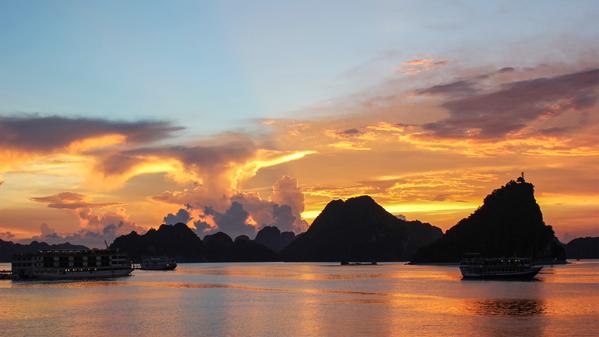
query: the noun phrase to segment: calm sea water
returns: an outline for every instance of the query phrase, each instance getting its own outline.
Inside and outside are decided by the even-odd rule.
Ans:
[[[135,271],[131,277],[112,280],[77,282],[24,282],[0,281],[0,336],[344,336],[599,336],[599,261],[593,260],[545,268],[535,282],[462,281],[456,266],[412,266],[400,264],[385,264],[377,266],[341,266],[329,264],[272,263],[218,264],[181,264],[175,272]],[[10,269],[9,265],[0,263],[0,269]]]

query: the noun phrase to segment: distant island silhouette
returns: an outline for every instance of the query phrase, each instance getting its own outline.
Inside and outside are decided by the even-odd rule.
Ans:
[[[178,223],[174,225],[161,225],[158,230],[152,229],[141,236],[135,232],[116,238],[110,247],[126,252],[136,261],[140,260],[142,256],[163,255],[174,257],[179,262],[241,262],[280,261],[278,254],[269,248],[244,235],[239,236],[234,240],[227,234],[220,232],[206,236],[203,241],[186,224]]]
[[[173,225],[162,225],[157,229],[151,229],[144,234],[140,235],[134,231],[129,234],[118,237],[113,242],[110,247],[126,252],[135,261],[140,261],[142,256],[152,256],[156,255],[161,256],[170,256],[176,258],[177,262],[199,262],[205,260],[203,255],[204,251],[204,245],[202,241],[189,227],[181,223]]]
[[[441,229],[419,221],[405,221],[389,213],[369,196],[362,196],[345,200],[334,200],[327,205],[305,233],[301,234],[288,246],[280,253],[285,261],[403,261],[409,259],[419,248],[432,242],[441,237],[442,233]]]
[[[567,257],[573,259],[599,259],[599,237],[584,237],[582,238],[577,238],[572,240],[567,244],[565,248]]]
[[[385,210],[367,195],[342,201],[337,199],[329,203],[307,231],[297,236],[290,232],[281,232],[276,226],[265,226],[257,234],[254,240],[244,235],[238,237],[234,240],[223,232],[208,235],[202,240],[186,224],[163,225],[142,235],[135,232],[117,238],[110,247],[126,252],[135,260],[148,255],[166,255],[175,257],[179,262],[239,262],[262,261],[336,261],[344,260],[355,261],[405,261],[423,245],[431,243],[442,235],[442,231],[437,227],[417,221],[409,221],[401,220]]]
[[[544,223],[541,210],[534,197],[534,185],[526,181],[523,176],[516,181],[511,181],[502,187],[495,190],[484,199],[483,205],[468,217],[459,221],[456,225],[452,227],[438,240],[431,244],[420,249],[411,261],[417,263],[452,263],[457,262],[467,253],[479,253],[483,256],[492,257],[507,257],[514,256],[531,258],[537,262],[557,263],[565,262],[566,257],[564,247],[555,236],[553,229]]]
[[[479,253],[488,257],[509,256],[530,257],[538,263],[562,263],[567,258],[599,258],[599,237],[577,238],[565,245],[556,238],[552,227],[544,223],[541,210],[534,197],[534,186],[521,177],[496,190],[485,198],[482,206],[444,233],[438,228],[427,223],[403,220],[389,213],[369,196],[330,201],[306,232],[296,235],[291,232],[281,232],[276,226],[263,226],[253,240],[244,234],[234,239],[222,232],[208,235],[202,240],[186,224],[162,225],[157,229],[151,229],[141,235],[134,231],[115,239],[109,248],[115,248],[127,253],[137,262],[144,256],[160,255],[173,257],[179,262],[257,262],[280,261],[410,261],[414,263],[456,263],[467,253]],[[29,244],[21,244],[0,240],[0,261],[10,261],[13,254],[43,250],[88,249],[84,246],[67,243],[55,245],[34,241]]]
[[[267,247],[273,251],[279,253],[292,242],[296,239],[295,233],[289,231],[287,232],[282,232],[275,226],[265,226],[258,232],[256,236],[255,241],[260,244]]]

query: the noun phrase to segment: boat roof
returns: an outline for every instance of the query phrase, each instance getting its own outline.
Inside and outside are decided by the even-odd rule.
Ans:
[[[26,256],[47,255],[65,255],[88,254],[99,254],[97,255],[120,253],[117,249],[91,249],[83,250],[56,249],[52,250],[40,250],[36,252],[18,253],[13,256]]]

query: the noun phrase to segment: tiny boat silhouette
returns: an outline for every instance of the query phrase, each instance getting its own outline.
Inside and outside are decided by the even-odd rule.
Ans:
[[[379,264],[375,261],[367,262],[355,262],[345,261],[341,261],[340,264],[341,265],[375,265]]]
[[[140,270],[173,270],[178,266],[174,258],[163,256],[153,256],[149,257],[143,257],[140,266]]]
[[[530,259],[517,257],[505,258],[487,258],[481,257],[477,254],[470,254],[460,261],[460,270],[464,279],[483,279],[506,280],[530,280],[536,276],[542,268],[542,266],[536,266],[532,264]]]

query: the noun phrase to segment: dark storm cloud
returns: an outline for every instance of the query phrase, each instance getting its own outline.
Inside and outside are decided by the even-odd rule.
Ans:
[[[178,223],[182,223],[187,224],[190,220],[191,222],[192,217],[188,210],[182,208],[181,210],[180,208],[176,214],[168,213],[163,219],[164,224],[171,225],[177,224]]]
[[[551,127],[553,128],[548,128],[539,130],[538,132],[543,135],[554,136],[563,134],[571,130],[571,128],[567,127]]]
[[[342,135],[350,136],[355,135],[357,135],[361,133],[361,131],[359,129],[355,128],[351,128],[338,132]]]
[[[129,143],[146,143],[165,138],[182,128],[172,126],[169,122],[152,121],[120,122],[101,119],[71,118],[56,116],[41,116],[32,115],[21,117],[0,117],[0,146],[33,152],[51,152],[65,147],[75,141],[83,139],[111,134],[118,134],[124,136]]]
[[[465,136],[474,136],[482,138],[495,138],[504,136],[508,133],[522,129],[531,122],[544,115],[556,115],[568,110],[575,109],[579,110],[590,108],[597,102],[599,83],[599,69],[585,71],[547,78],[539,78],[508,83],[503,85],[497,90],[489,93],[468,95],[460,98],[447,101],[441,105],[449,112],[449,117],[434,123],[424,124],[425,128],[440,136],[460,137]]]
[[[276,223],[272,224],[280,229],[289,230],[287,229],[293,230],[293,225],[297,218],[293,214],[292,208],[288,205],[281,205],[273,204],[273,210],[272,210],[274,221]]]
[[[246,139],[237,141],[229,141],[222,144],[217,144],[190,146],[179,146],[147,147],[124,151],[112,154],[102,159],[99,163],[97,169],[106,175],[116,175],[124,173],[134,166],[144,162],[147,157],[157,157],[167,159],[175,159],[181,162],[187,169],[195,171],[199,169],[206,170],[221,168],[229,163],[242,162],[248,159],[254,154],[257,147],[252,140]]]
[[[218,226],[218,230],[226,233],[232,237],[236,237],[240,235],[252,235],[255,231],[254,227],[247,223],[250,214],[243,208],[242,204],[233,201],[231,205],[223,214],[209,207],[205,207],[204,214],[213,216],[213,218]]]
[[[203,237],[206,233],[210,232],[211,227],[210,226],[206,221],[200,220],[198,220],[193,222],[194,228],[193,228],[195,232],[199,237]]]
[[[418,94],[439,95],[461,95],[474,94],[477,90],[474,83],[471,81],[465,80],[457,81],[445,84],[435,85],[428,88],[422,89],[417,91]]]

